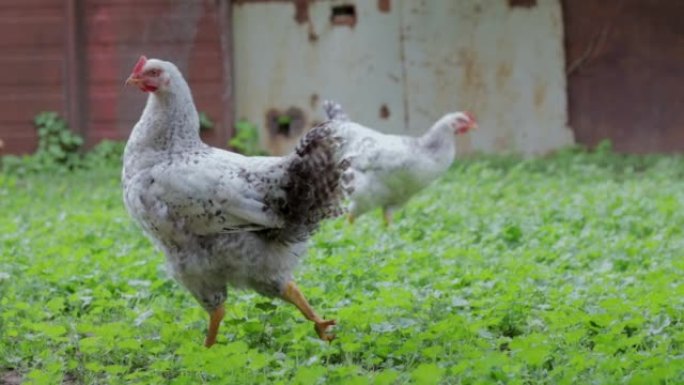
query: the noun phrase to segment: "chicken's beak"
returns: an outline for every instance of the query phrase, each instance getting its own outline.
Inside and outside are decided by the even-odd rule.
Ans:
[[[464,111],[465,116],[466,116],[470,123],[468,127],[468,130],[474,130],[478,128],[479,127],[476,120],[475,116],[469,111]]]
[[[125,85],[133,85],[137,86],[141,84],[142,80],[142,79],[133,74],[129,76],[125,83]]]

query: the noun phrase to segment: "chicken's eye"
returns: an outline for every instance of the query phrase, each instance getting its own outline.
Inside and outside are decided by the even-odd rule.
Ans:
[[[153,69],[146,71],[146,73],[148,76],[157,77],[159,76],[161,71],[157,69]]]

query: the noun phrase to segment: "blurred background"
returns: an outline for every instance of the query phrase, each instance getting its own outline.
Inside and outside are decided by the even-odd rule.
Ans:
[[[44,111],[55,111],[91,147],[104,139],[125,140],[144,107],[145,95],[123,84],[140,54],[175,62],[188,79],[202,118],[202,136],[211,145],[226,147],[242,121],[258,132],[261,146],[272,154],[286,153],[302,133],[323,118],[321,102],[330,97],[344,105],[353,119],[385,132],[419,134],[447,111],[468,109],[478,117],[481,129],[458,143],[460,152],[541,154],[576,143],[592,146],[607,138],[617,151],[633,153],[674,152],[684,150],[684,2],[680,0],[307,0],[4,0],[0,1],[0,136],[4,154],[23,154],[35,151],[39,139],[34,118]]]

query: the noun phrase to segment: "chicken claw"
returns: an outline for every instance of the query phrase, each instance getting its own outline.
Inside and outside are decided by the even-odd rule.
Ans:
[[[287,285],[281,296],[283,300],[291,303],[296,306],[307,319],[315,323],[314,327],[319,337],[325,341],[332,341],[336,335],[327,333],[328,328],[336,324],[335,320],[326,321],[319,317],[312,308],[295,283],[291,281]]]
[[[385,207],[381,210],[383,211],[383,215],[385,227],[389,227],[392,224],[393,220],[393,211],[389,207]]]
[[[315,323],[314,327],[320,339],[326,341],[330,342],[336,338],[335,334],[327,333],[327,330],[332,326],[336,325],[336,320],[328,320],[324,321]]]

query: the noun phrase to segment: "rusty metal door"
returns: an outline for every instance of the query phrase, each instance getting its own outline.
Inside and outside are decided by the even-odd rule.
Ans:
[[[423,132],[444,113],[456,110],[469,109],[477,116],[481,129],[456,141],[459,154],[480,151],[496,153],[513,152],[528,154],[542,154],[573,143],[572,134],[567,127],[567,109],[563,46],[561,4],[556,0],[532,1],[471,0],[463,1],[440,0],[422,1],[402,1],[402,36],[406,74],[407,125],[415,135]]]
[[[291,150],[299,136],[317,121],[324,119],[320,104],[324,98],[333,98],[344,104],[350,114],[357,120],[376,127],[404,131],[403,81],[400,42],[397,38],[400,26],[400,13],[392,11],[386,1],[358,1],[354,3],[337,1],[281,1],[241,0],[234,3],[233,13],[236,117],[247,119],[262,129],[262,143],[272,154],[282,154]],[[279,116],[289,115],[287,126],[279,124]]]
[[[564,4],[570,125],[574,128],[577,142],[592,146],[604,139],[610,139],[617,151],[633,153],[672,152],[684,150],[684,50],[684,0],[621,0],[617,1],[565,0]]]
[[[344,105],[354,120],[385,132],[416,135],[424,132],[445,113],[470,108],[478,117],[482,130],[458,141],[460,151],[543,153],[572,143],[572,134],[567,128],[566,96],[560,1],[444,0],[417,1],[411,0],[318,0],[236,0],[233,7],[236,111],[237,118],[245,118],[262,128],[262,142],[271,153],[282,154],[290,150],[301,133],[323,117],[319,102],[324,98],[335,98]],[[289,124],[280,124],[283,114]]]

